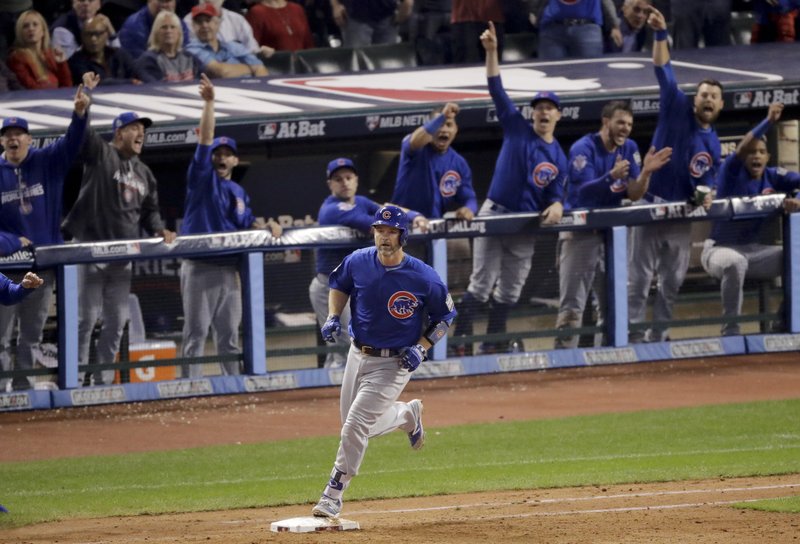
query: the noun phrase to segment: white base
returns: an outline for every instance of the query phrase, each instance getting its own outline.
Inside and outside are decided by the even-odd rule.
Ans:
[[[337,518],[305,517],[298,517],[279,521],[272,523],[270,528],[272,532],[287,532],[300,533],[330,531],[360,530],[359,522]]]

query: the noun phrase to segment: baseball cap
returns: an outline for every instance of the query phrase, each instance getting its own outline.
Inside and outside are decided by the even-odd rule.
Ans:
[[[191,11],[192,19],[193,19],[200,15],[206,15],[210,17],[214,17],[219,15],[216,9],[213,5],[209,3],[205,3],[194,6]]]
[[[19,128],[23,130],[27,133],[29,132],[28,122],[23,118],[17,117],[9,117],[4,119],[2,124],[2,128],[0,128],[0,135],[4,134],[8,128]]]
[[[358,173],[354,165],[353,161],[347,158],[338,158],[329,162],[327,168],[327,178],[330,179],[334,173],[338,170],[342,168],[348,168],[352,170],[356,173]]]
[[[230,148],[234,153],[234,154],[238,155],[238,151],[236,141],[232,138],[221,136],[223,137],[218,137],[213,140],[210,150],[212,154],[217,148],[225,146]]]
[[[556,107],[557,109],[561,110],[560,101],[556,93],[549,91],[540,91],[535,94],[530,103],[530,106],[533,107],[539,102],[545,100],[552,102]]]
[[[125,112],[116,117],[112,125],[112,129],[115,130],[122,128],[134,122],[141,122],[145,128],[149,128],[152,124],[152,120],[145,117],[140,117],[136,112]]]

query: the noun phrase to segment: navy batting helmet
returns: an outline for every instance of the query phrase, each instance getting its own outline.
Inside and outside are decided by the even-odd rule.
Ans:
[[[380,208],[375,215],[375,219],[372,224],[373,227],[379,225],[384,225],[396,228],[400,231],[400,244],[404,246],[408,238],[408,215],[399,207],[391,205],[387,205]]]

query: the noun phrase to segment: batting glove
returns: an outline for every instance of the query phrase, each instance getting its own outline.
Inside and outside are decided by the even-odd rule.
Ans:
[[[335,342],[335,337],[341,336],[341,330],[340,317],[337,315],[331,315],[321,328],[321,332],[323,339],[327,342]]]
[[[400,366],[411,372],[415,371],[418,367],[426,358],[427,351],[420,343],[415,345],[406,347],[401,350]]]

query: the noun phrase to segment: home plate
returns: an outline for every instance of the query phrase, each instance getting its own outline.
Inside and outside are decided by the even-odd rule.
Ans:
[[[287,532],[300,533],[330,531],[360,530],[359,522],[337,518],[305,517],[297,517],[284,520],[273,522],[270,527],[272,532]]]

